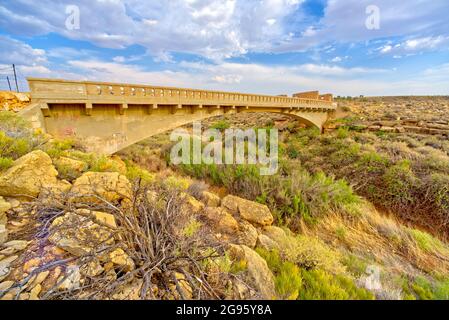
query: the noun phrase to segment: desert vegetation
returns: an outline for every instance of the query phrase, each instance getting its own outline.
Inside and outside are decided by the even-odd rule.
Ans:
[[[367,128],[356,111],[330,123],[326,135],[281,116],[262,114],[230,116],[210,120],[205,126],[223,130],[236,127],[278,128],[280,132],[280,168],[275,176],[261,176],[257,165],[172,165],[168,156],[172,144],[166,135],[155,136],[110,157],[85,152],[75,140],[59,140],[35,130],[13,112],[0,112],[0,241],[0,298],[7,299],[248,299],[256,298],[302,300],[325,299],[449,299],[449,247],[447,243],[449,204],[449,145],[444,135]]]

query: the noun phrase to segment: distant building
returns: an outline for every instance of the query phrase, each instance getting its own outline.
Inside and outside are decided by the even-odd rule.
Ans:
[[[293,94],[294,99],[295,98],[299,98],[310,99],[319,100],[319,91],[307,91],[309,92],[305,92],[297,93]]]

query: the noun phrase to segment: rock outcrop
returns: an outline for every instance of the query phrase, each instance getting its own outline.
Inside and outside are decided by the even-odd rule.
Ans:
[[[256,252],[250,248],[244,245],[230,245],[229,252],[232,259],[237,260],[242,260],[246,262],[247,270],[247,275],[250,281],[249,282],[260,294],[262,299],[276,299],[276,294],[274,281],[274,277],[265,260]]]
[[[274,219],[268,207],[267,206],[232,195],[229,195],[222,199],[221,206],[226,208],[232,212],[238,214],[241,218],[259,226],[267,226],[272,224]]]
[[[12,167],[7,170],[4,174],[0,176],[0,195],[14,197],[29,196],[34,197],[38,196],[43,189],[56,186],[60,183],[57,178],[58,173],[55,168],[50,157],[45,152],[37,150],[27,154],[15,161]]]
[[[63,216],[56,218],[53,222],[50,228],[50,232],[49,241],[58,247],[63,249],[76,256],[81,256],[89,253],[93,250],[99,250],[114,243],[113,231],[109,228],[96,223],[91,218],[80,215],[73,212],[68,212]],[[109,218],[108,220],[113,220],[113,218]]]
[[[131,196],[131,185],[128,179],[124,176],[116,172],[85,172],[82,176],[75,180],[70,191],[73,202],[78,202],[101,203],[105,200],[112,203],[117,203],[125,199],[129,199]]]

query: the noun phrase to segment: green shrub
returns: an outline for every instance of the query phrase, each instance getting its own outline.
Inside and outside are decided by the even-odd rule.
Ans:
[[[277,251],[268,251],[257,247],[256,251],[266,260],[267,264],[270,269],[274,274],[275,278],[275,285],[276,291],[280,299],[294,300],[298,297],[302,284],[301,272],[299,268],[293,263],[288,261],[283,261]]]
[[[31,147],[30,141],[25,138],[16,137],[12,137],[8,136],[4,131],[0,131],[0,157],[4,157],[9,158],[16,159],[24,155],[32,150],[32,145]]]
[[[428,279],[422,276],[418,276],[411,282],[404,282],[403,287],[403,291],[405,296],[412,296],[412,298],[423,300],[449,300],[449,279],[434,280],[436,279]]]
[[[346,127],[339,127],[336,132],[336,137],[339,139],[345,139],[349,137],[349,129]]]
[[[372,294],[365,289],[359,288],[356,286],[353,280],[345,276],[339,275],[333,275],[321,270],[310,270],[302,269],[303,288],[300,292],[299,297],[300,300],[373,300],[374,298]]]
[[[211,125],[211,128],[220,130],[222,131],[226,129],[230,128],[230,125],[228,121],[224,120],[220,120]]]
[[[191,237],[195,235],[198,231],[201,228],[202,224],[194,218],[192,217],[182,231],[183,236],[191,238],[189,237]]]
[[[75,144],[74,140],[70,139],[57,139],[59,140],[54,140],[52,141],[44,147],[44,151],[53,159],[56,159],[64,155],[64,152],[73,148],[74,144]]]
[[[127,178],[131,181],[139,180],[141,184],[145,185],[149,185],[155,181],[155,175],[151,173],[146,170],[139,167],[133,164],[128,163],[127,166],[127,170],[126,174]]]
[[[12,167],[14,160],[12,158],[0,157],[0,172],[4,171]]]
[[[411,169],[409,160],[403,160],[394,165],[387,169],[383,176],[383,180],[385,184],[386,190],[385,200],[389,201],[393,206],[407,206],[414,203],[416,200],[414,196],[414,190],[418,188],[419,181]]]

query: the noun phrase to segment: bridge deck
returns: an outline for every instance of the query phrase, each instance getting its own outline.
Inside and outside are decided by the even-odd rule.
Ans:
[[[43,103],[43,109],[48,108],[48,104],[72,104],[80,103],[85,104],[87,108],[91,108],[95,104],[118,104],[126,108],[128,104],[151,105],[155,108],[159,105],[180,106],[218,107],[247,108],[279,108],[303,110],[312,110],[324,112],[336,109],[336,104],[331,101],[301,98],[293,98],[282,96],[276,96],[217,91],[142,85],[122,84],[103,82],[78,81],[32,78],[28,78],[32,101]]]

